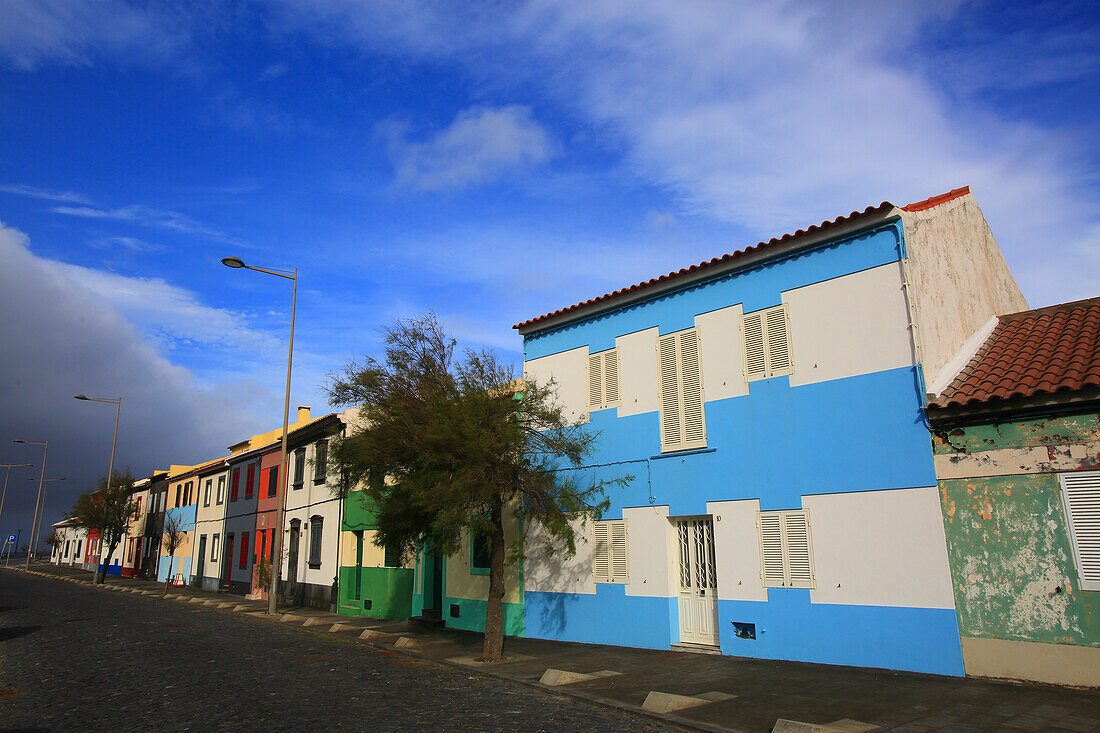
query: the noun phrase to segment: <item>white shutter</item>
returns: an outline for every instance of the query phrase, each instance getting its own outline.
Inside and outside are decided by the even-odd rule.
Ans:
[[[619,361],[617,347],[604,352],[603,369],[604,403],[604,407],[613,407],[620,405],[619,374]]]
[[[745,371],[746,381],[764,378],[767,374],[767,370],[764,341],[763,318],[761,311],[744,315],[743,321],[745,362]]]
[[[627,546],[627,529],[625,520],[609,522],[610,528],[610,578],[612,582],[621,582],[625,583],[628,579]]]
[[[594,572],[595,582],[610,582],[610,551],[608,526],[607,522],[593,522],[594,542]]]
[[[700,352],[698,336],[696,330],[689,330],[681,333],[679,338],[682,391],[681,396],[683,415],[682,421],[683,437],[682,448],[687,449],[705,447],[706,441]]]
[[[789,346],[786,309],[784,305],[764,311],[767,346],[768,368],[768,376],[773,377],[790,373],[791,367],[790,350]]]
[[[783,587],[785,583],[785,569],[783,547],[783,535],[781,518],[779,512],[758,512],[758,523],[760,542],[761,570],[761,578],[764,587]]]
[[[814,578],[811,551],[809,518],[807,510],[783,512],[783,529],[787,570],[787,587],[796,588],[814,588]]]
[[[589,411],[599,410],[602,406],[603,390],[603,375],[602,364],[603,362],[601,354],[589,355],[588,364],[588,403]]]
[[[1100,591],[1100,472],[1081,472],[1060,475],[1063,496],[1069,528],[1070,540],[1078,573],[1081,590]]]
[[[682,433],[678,370],[677,338],[675,334],[658,337],[658,346],[660,427],[661,431],[661,450],[674,450],[682,448]]]

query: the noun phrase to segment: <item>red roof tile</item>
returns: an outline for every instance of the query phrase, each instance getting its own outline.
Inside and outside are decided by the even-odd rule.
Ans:
[[[630,286],[591,299],[514,325],[513,329],[518,329],[629,293],[643,290],[679,277],[718,265],[730,262],[750,254],[811,235],[875,214],[885,213],[895,206],[885,201],[876,206],[869,206],[861,212],[854,211],[849,214],[817,225],[813,225],[804,230],[800,229],[792,234],[785,234],[732,253],[706,261]],[[968,186],[900,208],[908,212],[921,211],[947,202],[971,192]]]
[[[969,363],[941,395],[930,403],[931,407],[944,408],[1040,395],[1100,386],[1100,297],[1002,316],[993,331]]]

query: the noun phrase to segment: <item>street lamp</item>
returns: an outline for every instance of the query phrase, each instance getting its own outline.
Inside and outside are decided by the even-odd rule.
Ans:
[[[273,548],[273,559],[269,595],[268,614],[272,615],[276,614],[276,594],[281,568],[281,558],[283,527],[286,499],[288,472],[287,449],[288,418],[289,412],[294,331],[296,307],[297,273],[296,267],[292,272],[274,270],[246,265],[242,260],[236,257],[226,257],[221,260],[223,265],[235,269],[248,269],[293,280],[291,324],[285,395],[280,466],[282,490],[278,505]]]
[[[2,494],[0,494],[0,516],[2,516],[3,507],[6,495],[6,491],[8,480],[10,476],[10,469],[16,467],[30,467],[34,464],[26,463],[28,464],[0,464],[0,467],[7,469],[5,476],[5,480]]]
[[[48,441],[44,441],[40,442],[36,441],[14,440],[15,443],[35,445],[42,445],[44,449],[43,457],[39,482],[38,496],[36,500],[34,519],[32,523],[32,542],[34,542],[35,530],[38,520],[38,512],[42,494],[44,479],[44,472],[48,450]],[[29,572],[31,554],[29,552],[26,561],[26,568]]]
[[[29,560],[30,554],[32,554],[36,551],[37,539],[37,533],[31,538],[32,547],[28,557],[28,568],[29,566]],[[52,481],[63,481],[67,479],[64,476],[59,478],[41,479],[41,482],[47,484]],[[33,481],[33,478],[28,478],[27,480]],[[40,487],[40,493],[44,490]],[[36,507],[36,517],[37,515],[37,505]],[[41,527],[39,527],[39,532],[40,534]]]
[[[109,492],[113,475],[113,462],[117,440],[117,433],[121,407],[121,396],[116,400],[109,399],[93,398],[88,397],[83,394],[74,396],[76,400],[99,402],[113,404],[117,405],[115,425],[109,464],[109,469],[106,482],[106,492]]]

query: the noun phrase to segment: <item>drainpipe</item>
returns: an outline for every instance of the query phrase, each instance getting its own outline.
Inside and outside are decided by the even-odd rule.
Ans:
[[[907,266],[907,251],[904,238],[904,229],[899,219],[898,228],[899,252],[899,267],[902,280],[908,323],[908,327],[914,360],[915,386],[917,393],[920,416],[923,424],[931,431],[931,427],[928,422],[926,410],[927,397],[925,379],[923,372],[923,357],[918,338],[918,326],[914,306]]]

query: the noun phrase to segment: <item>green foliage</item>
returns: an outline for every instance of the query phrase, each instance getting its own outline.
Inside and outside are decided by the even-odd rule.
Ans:
[[[580,485],[564,467],[579,467],[599,436],[585,425],[569,423],[554,398],[554,385],[516,380],[512,366],[503,364],[492,351],[463,350],[461,358],[455,358],[456,342],[445,334],[433,314],[399,322],[384,330],[385,358],[349,364],[339,375],[330,375],[329,395],[333,404],[359,407],[358,422],[330,446],[330,460],[343,475],[340,491],[345,498],[353,487],[377,516],[376,545],[395,547],[408,558],[426,541],[445,554],[456,552],[465,534],[493,533],[504,511],[521,511],[525,530],[536,522],[546,530],[548,552],[575,553],[574,517],[599,517],[609,504],[604,490],[627,483],[631,476]],[[513,557],[523,553],[522,534],[510,548]]]
[[[68,517],[75,525],[90,530],[97,530],[101,532],[101,536],[115,541],[123,535],[131,522],[138,514],[137,503],[130,500],[134,490],[135,478],[129,470],[124,473],[115,471],[108,487],[106,476],[100,478],[94,491],[86,491],[78,497]]]

